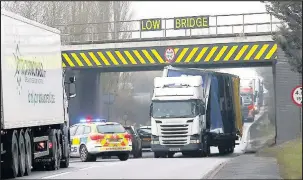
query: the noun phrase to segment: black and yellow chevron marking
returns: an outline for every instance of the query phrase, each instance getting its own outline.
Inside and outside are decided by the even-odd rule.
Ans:
[[[236,43],[224,44],[202,45],[177,46],[173,47],[175,51],[175,58],[173,63],[166,62],[164,55],[167,47],[143,48],[136,48],[120,49],[96,50],[66,51],[62,52],[63,67],[79,68],[100,67],[114,67],[137,66],[148,65],[171,64],[199,64],[222,63],[242,63],[270,61],[276,58],[277,44],[270,42],[266,43]]]

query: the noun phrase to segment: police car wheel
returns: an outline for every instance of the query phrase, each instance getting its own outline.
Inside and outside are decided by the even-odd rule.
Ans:
[[[89,157],[87,149],[84,145],[81,145],[80,150],[80,160],[83,162],[85,162],[89,161]]]
[[[118,157],[120,161],[124,161],[128,160],[129,156],[129,154],[127,153],[123,154],[119,154]]]

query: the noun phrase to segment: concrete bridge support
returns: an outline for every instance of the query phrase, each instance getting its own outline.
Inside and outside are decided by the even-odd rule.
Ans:
[[[95,118],[100,117],[102,114],[102,94],[102,89],[100,81],[100,70],[93,70],[89,69],[91,70],[70,70],[69,74],[73,74],[76,78],[76,88],[77,96],[69,101],[69,112],[70,124],[74,124],[78,122],[81,118],[85,118],[87,116],[91,116]]]

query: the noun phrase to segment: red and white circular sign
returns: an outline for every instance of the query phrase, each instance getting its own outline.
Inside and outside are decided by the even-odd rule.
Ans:
[[[169,62],[173,62],[175,58],[175,54],[174,49],[169,47],[169,48],[166,49],[165,52],[164,56],[166,61]]]
[[[298,86],[293,89],[291,94],[292,100],[296,105],[302,107],[302,86]]]

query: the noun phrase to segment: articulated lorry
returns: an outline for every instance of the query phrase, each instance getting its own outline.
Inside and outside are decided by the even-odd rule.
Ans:
[[[44,169],[55,170],[61,168],[67,168],[69,164],[70,138],[68,116],[68,99],[75,96],[75,77],[65,77],[65,72],[62,67],[60,31],[27,19],[10,12],[1,10],[1,173],[2,177],[11,178],[19,177],[30,174],[32,169]]]
[[[176,152],[182,152],[183,155],[187,156],[204,157],[210,155],[210,146],[217,146],[220,154],[224,154],[233,153],[238,138],[242,133],[242,120],[239,90],[239,85],[240,81],[239,77],[234,75],[203,70],[193,69],[175,68],[171,66],[164,67],[163,77],[156,77],[154,80],[154,89],[150,111],[152,132],[152,137],[151,148],[154,153],[154,158],[165,157],[173,157]]]

